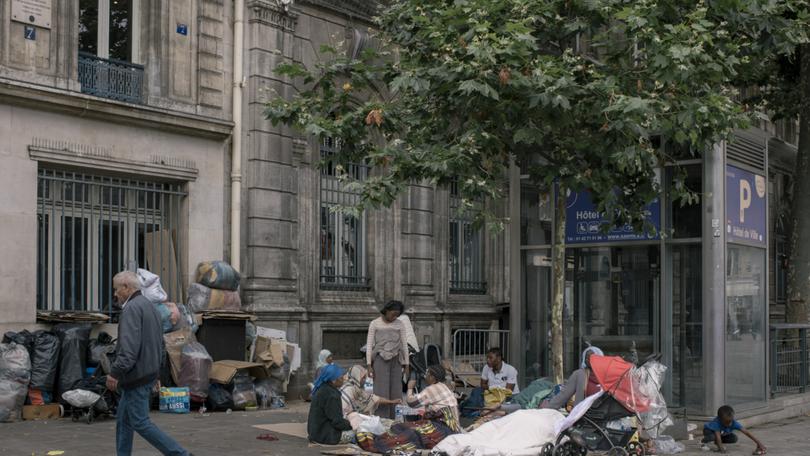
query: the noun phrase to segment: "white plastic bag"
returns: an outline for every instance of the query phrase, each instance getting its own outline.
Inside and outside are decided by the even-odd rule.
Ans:
[[[366,432],[371,433],[375,435],[380,435],[385,433],[385,429],[381,421],[380,417],[376,416],[372,416],[365,420],[359,425],[358,432]]]
[[[145,297],[154,303],[161,303],[167,301],[168,297],[161,285],[159,276],[145,269],[138,268],[137,274],[141,283],[141,291],[144,297]]]
[[[62,394],[62,398],[72,406],[78,408],[88,408],[94,405],[102,397],[98,394],[88,390],[75,389],[66,392]]]
[[[673,437],[665,435],[662,435],[654,439],[655,447],[658,454],[675,454],[680,453],[685,451],[685,446],[681,443],[675,441]]]

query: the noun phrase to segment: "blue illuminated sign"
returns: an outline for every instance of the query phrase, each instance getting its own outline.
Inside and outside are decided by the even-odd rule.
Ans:
[[[656,198],[647,208],[649,212],[647,220],[655,229],[655,233],[636,232],[632,226],[615,227],[606,233],[600,231],[602,225],[610,222],[603,215],[596,211],[589,192],[570,192],[567,199],[566,214],[566,244],[605,242],[619,242],[656,240],[660,239],[660,201]]]
[[[738,241],[757,244],[765,247],[767,243],[766,233],[767,215],[766,199],[767,195],[767,182],[765,177],[727,164],[726,169],[726,219],[727,241],[733,242]]]

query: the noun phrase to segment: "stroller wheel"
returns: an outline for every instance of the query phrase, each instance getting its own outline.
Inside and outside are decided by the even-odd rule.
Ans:
[[[545,444],[542,448],[540,452],[540,456],[553,456],[554,452],[554,444],[550,442]]]
[[[607,452],[607,456],[629,456],[629,455],[628,451],[623,448],[619,447],[615,447],[613,448]]]
[[[646,456],[645,446],[638,442],[631,442],[626,447],[627,451],[630,456]]]
[[[93,409],[91,408],[86,414],[86,422],[88,425],[93,423],[95,419]]]
[[[583,447],[572,441],[569,440],[565,442],[556,446],[553,452],[553,456],[586,456],[588,451],[587,448]]]

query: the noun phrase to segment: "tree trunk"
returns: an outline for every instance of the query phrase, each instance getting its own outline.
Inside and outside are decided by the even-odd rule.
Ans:
[[[801,45],[799,49],[800,63],[800,91],[799,138],[796,165],[793,180],[793,187],[790,216],[790,232],[788,272],[788,301],[786,311],[786,322],[791,323],[808,323],[808,298],[810,298],[810,208],[807,198],[810,193],[810,45]]]
[[[553,292],[551,314],[552,338],[551,344],[553,376],[555,383],[560,384],[564,381],[564,370],[563,355],[564,351],[563,338],[563,315],[565,288],[565,235],[566,213],[566,189],[559,185],[556,194],[556,223],[554,229],[553,277]]]

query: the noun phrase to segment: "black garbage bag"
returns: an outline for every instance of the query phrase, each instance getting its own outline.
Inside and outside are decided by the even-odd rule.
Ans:
[[[89,343],[91,329],[90,325],[60,324],[52,328],[59,338],[61,347],[59,365],[59,372],[57,384],[58,397],[61,397],[61,393],[74,389],[79,382],[84,378],[84,373],[86,369],[86,356]]]
[[[115,343],[112,337],[105,332],[100,332],[98,337],[89,341],[87,355],[87,361],[88,367],[100,367],[103,374],[109,374],[115,351]]]
[[[30,352],[33,345],[34,335],[27,330],[22,330],[24,331],[16,332],[10,331],[5,333],[3,337],[2,342],[7,344],[13,342],[18,345],[25,347]]]
[[[52,392],[55,386],[57,377],[60,351],[60,342],[58,337],[53,332],[45,331],[36,331],[33,335],[34,337],[33,346],[30,351],[32,368],[30,385],[32,389],[37,389],[48,392]]]
[[[230,392],[222,385],[215,383],[209,385],[207,402],[208,400],[209,408],[214,411],[225,411],[229,409],[233,409],[234,407],[232,396]]]

